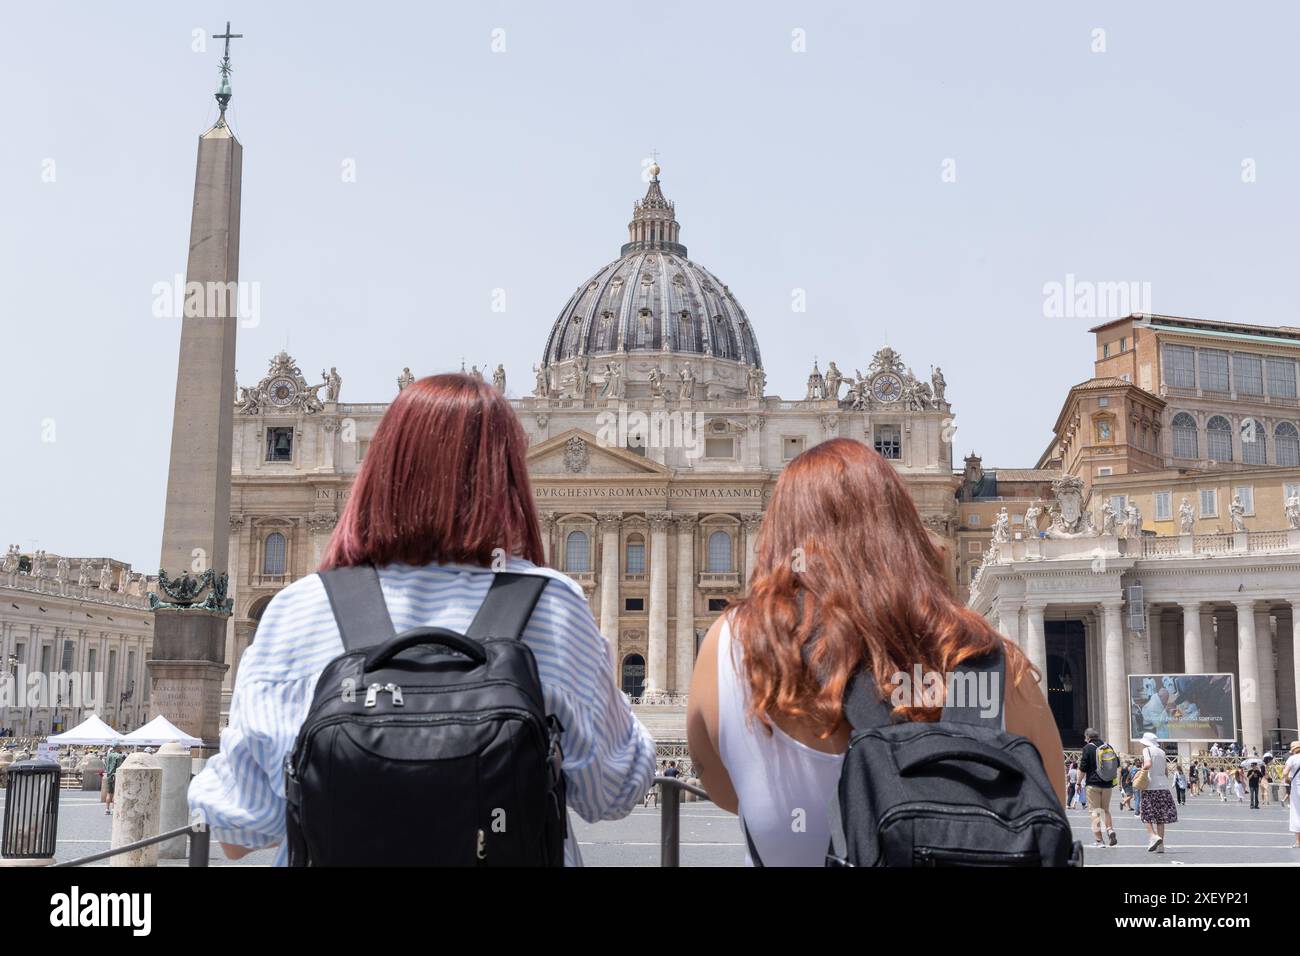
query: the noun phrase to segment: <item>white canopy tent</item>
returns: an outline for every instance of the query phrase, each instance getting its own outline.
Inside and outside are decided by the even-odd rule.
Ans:
[[[202,745],[201,740],[188,734],[176,727],[161,714],[151,721],[121,738],[122,743],[129,746],[159,746],[173,741],[189,747],[198,747]]]
[[[48,736],[48,742],[60,745],[87,745],[94,746],[115,744],[123,741],[122,735],[100,719],[99,715],[92,715],[75,727],[62,733]]]

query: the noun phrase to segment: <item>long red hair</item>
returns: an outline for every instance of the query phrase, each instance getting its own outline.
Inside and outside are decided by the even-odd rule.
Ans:
[[[465,374],[446,374],[422,378],[401,391],[379,423],[321,565],[321,569],[370,563],[379,566],[390,564],[463,563],[489,567],[495,555],[517,555],[539,565],[543,563],[542,541],[526,465],[527,436],[507,400],[495,387]]]
[[[1025,656],[980,616],[957,603],[945,579],[942,557],[931,542],[907,489],[890,463],[861,442],[838,437],[805,451],[786,466],[777,483],[761,527],[749,593],[734,610],[733,632],[744,648],[745,675],[751,691],[750,715],[770,730],[772,716],[809,720],[823,738],[834,732],[843,719],[842,701],[849,678],[861,667],[869,668],[883,697],[889,698],[899,673],[911,675],[916,664],[925,672],[948,674],[963,660],[982,655],[1000,643],[1006,651],[1007,674],[1016,683],[1031,669]],[[904,705],[894,712],[908,720],[936,720],[941,708]]]

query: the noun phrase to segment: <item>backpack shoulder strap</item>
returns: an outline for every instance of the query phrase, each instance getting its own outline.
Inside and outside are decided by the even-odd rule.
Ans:
[[[376,568],[371,565],[359,565],[318,572],[326,592],[347,653],[389,641],[395,637],[396,633],[385,603]]]
[[[843,705],[844,716],[852,729],[857,730],[888,725],[893,722],[892,709],[880,696],[874,677],[869,668],[863,667],[851,676],[846,687]]]
[[[947,701],[940,717],[940,721],[974,724],[998,730],[1004,729],[1005,671],[1005,656],[1000,645],[996,645],[989,653],[979,658],[969,659],[958,665],[949,689],[955,691],[957,699]],[[987,685],[992,693],[992,700],[981,703],[980,692]],[[983,675],[988,675],[986,684],[982,684]],[[991,704],[986,713],[983,703]]]
[[[494,576],[484,601],[465,634],[468,638],[479,639],[490,637],[520,639],[547,582],[546,576],[508,572],[498,572]]]

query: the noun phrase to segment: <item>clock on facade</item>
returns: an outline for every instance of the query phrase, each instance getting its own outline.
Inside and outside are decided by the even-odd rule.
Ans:
[[[885,403],[891,403],[901,399],[903,392],[903,383],[901,378],[893,372],[882,372],[873,378],[870,385],[871,393],[876,400]]]
[[[297,393],[297,386],[293,381],[287,378],[280,377],[273,380],[267,387],[267,393],[271,403],[277,406],[286,406],[292,403]]]

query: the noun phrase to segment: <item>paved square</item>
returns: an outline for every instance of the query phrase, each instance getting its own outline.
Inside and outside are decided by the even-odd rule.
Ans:
[[[1179,822],[1167,828],[1167,850],[1162,856],[1146,852],[1146,829],[1131,812],[1118,812],[1114,818],[1120,843],[1116,848],[1093,849],[1086,810],[1067,811],[1077,839],[1084,841],[1086,865],[1300,865],[1300,850],[1293,850],[1286,808],[1272,802],[1253,812],[1247,803],[1223,803],[1214,795],[1188,797],[1186,805],[1179,807]],[[637,808],[627,819],[589,824],[570,814],[586,866],[659,866],[660,812],[653,806]],[[681,866],[727,867],[743,865],[745,844],[736,817],[707,802],[692,802],[681,805]],[[108,849],[111,823],[96,795],[64,790],[61,795],[59,837],[55,859],[61,862]],[[258,851],[233,864],[214,846],[211,865],[271,865],[275,850]],[[2,815],[5,791],[0,790],[0,811]],[[181,861],[164,861],[164,865],[186,865]]]

